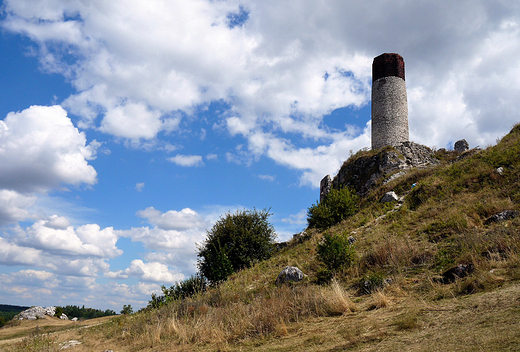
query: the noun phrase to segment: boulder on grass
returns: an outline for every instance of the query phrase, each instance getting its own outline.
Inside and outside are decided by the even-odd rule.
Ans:
[[[282,284],[286,282],[298,282],[302,280],[305,276],[302,271],[298,268],[296,267],[286,266],[280,273],[277,278],[276,283],[278,284]]]
[[[483,224],[488,225],[495,222],[499,222],[516,218],[520,215],[520,212],[515,210],[506,210],[492,216],[485,221]]]

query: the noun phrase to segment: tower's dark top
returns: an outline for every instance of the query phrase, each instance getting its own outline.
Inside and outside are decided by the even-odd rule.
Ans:
[[[392,76],[396,76],[401,78],[405,81],[405,73],[404,60],[399,54],[395,53],[384,53],[374,58],[372,68],[372,81],[374,82],[378,79],[384,77]]]

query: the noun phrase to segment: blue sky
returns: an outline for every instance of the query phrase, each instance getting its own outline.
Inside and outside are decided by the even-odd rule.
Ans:
[[[405,58],[409,108],[410,140],[436,148],[451,148],[454,142],[465,137],[471,147],[492,145],[518,121],[520,76],[520,6],[512,2],[475,0],[458,2],[354,1],[294,2],[265,1],[53,0],[3,0],[0,15],[0,261],[0,303],[24,305],[82,305],[119,311],[125,303],[138,308],[146,305],[151,293],[196,273],[195,246],[219,217],[236,209],[269,208],[280,242],[306,227],[306,209],[318,199],[320,179],[327,174],[334,175],[350,153],[370,145],[370,99],[372,58],[384,52],[397,52]]]

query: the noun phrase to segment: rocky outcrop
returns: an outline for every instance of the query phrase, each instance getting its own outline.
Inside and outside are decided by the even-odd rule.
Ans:
[[[380,181],[398,172],[412,168],[438,164],[438,160],[434,156],[434,152],[428,147],[412,142],[405,142],[394,147],[387,147],[376,153],[368,152],[364,155],[351,157],[345,162],[332,182],[333,188],[338,189],[342,188],[346,186],[353,187],[359,195],[364,195]]]
[[[386,193],[385,194],[380,200],[380,202],[385,203],[397,201],[400,199],[394,191],[391,191]]]
[[[468,150],[469,150],[469,146],[468,142],[464,139],[457,141],[454,145],[454,150],[459,153],[462,153]]]
[[[44,307],[35,306],[28,309],[20,313],[14,317],[14,320],[31,320],[42,319],[46,316],[54,317],[56,313],[56,307],[48,307],[44,308]],[[58,317],[63,320],[68,320],[68,316],[63,313]]]
[[[330,175],[327,175],[321,180],[320,185],[320,202],[321,202],[325,199],[326,195],[330,192],[332,185],[332,179]]]
[[[14,320],[31,320],[42,319],[46,316],[45,315],[53,317],[55,315],[56,311],[56,307],[46,307],[48,308],[40,307],[32,307],[20,313],[16,316],[15,316]]]

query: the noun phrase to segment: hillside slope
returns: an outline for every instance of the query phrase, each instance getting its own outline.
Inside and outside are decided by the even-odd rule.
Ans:
[[[296,237],[272,258],[233,275],[221,285],[195,297],[173,302],[158,309],[115,318],[101,327],[79,331],[76,338],[84,343],[73,351],[87,351],[100,346],[117,351],[291,351],[295,350],[318,351],[404,351],[467,351],[482,350],[505,351],[516,350],[520,343],[520,217],[514,217],[520,209],[520,124],[494,146],[481,150],[471,150],[462,155],[445,151],[437,151],[438,165],[427,169],[413,170],[387,184],[376,186],[360,202],[360,209],[357,214],[323,232],[311,229]],[[330,282],[317,256],[317,247],[325,233],[353,236],[356,261],[336,272]],[[277,286],[274,281],[281,269],[287,265],[299,267],[307,276],[302,282]],[[392,190],[404,198],[401,203],[380,203],[381,195]],[[512,218],[493,222],[493,215],[509,210]],[[455,268],[467,268],[467,275]],[[463,278],[448,274],[454,272]]]

